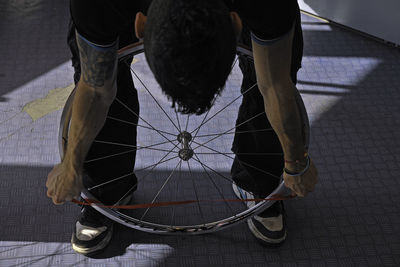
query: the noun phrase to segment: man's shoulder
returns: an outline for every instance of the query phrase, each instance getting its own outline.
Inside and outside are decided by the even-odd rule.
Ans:
[[[272,39],[280,36],[288,31],[293,24],[300,10],[297,1],[298,0],[229,0],[224,0],[227,4],[231,11],[234,11],[238,13],[242,20],[250,29],[254,33],[262,39]]]

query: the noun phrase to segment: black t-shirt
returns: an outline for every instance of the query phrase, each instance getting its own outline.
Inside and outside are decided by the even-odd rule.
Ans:
[[[229,9],[238,13],[244,24],[246,24],[253,34],[259,38],[265,40],[270,40],[281,36],[288,32],[291,28],[299,11],[297,0],[224,0]]]
[[[117,37],[118,33],[124,28],[133,26],[134,17],[138,11],[145,13],[152,0],[71,0],[71,14],[79,33],[92,42],[103,45],[112,43]],[[237,12],[245,25],[249,28],[254,35],[260,39],[267,40],[274,39],[283,35],[290,30],[295,20],[296,14],[300,11],[296,0],[223,0],[231,11]]]

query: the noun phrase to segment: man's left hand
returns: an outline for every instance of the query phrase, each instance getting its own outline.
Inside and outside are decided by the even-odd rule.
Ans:
[[[296,196],[304,197],[310,192],[314,191],[316,185],[318,180],[318,173],[316,167],[310,157],[309,159],[309,164],[310,164],[308,168],[302,175],[296,176],[291,176],[287,174],[284,172],[283,176],[286,187],[290,188],[292,190],[293,196],[298,195]]]

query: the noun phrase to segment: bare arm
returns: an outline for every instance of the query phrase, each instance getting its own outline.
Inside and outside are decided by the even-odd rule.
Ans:
[[[81,78],[78,84],[73,102],[67,150],[62,163],[56,166],[48,176],[46,185],[48,188],[48,196],[53,198],[54,204],[59,204],[71,199],[79,195],[82,187],[82,172],[84,160],[93,141],[104,124],[108,110],[116,94],[116,70],[117,64],[116,49],[116,45],[110,48],[104,49],[98,49],[93,47],[83,40],[77,37],[77,41],[80,54],[82,73]]]
[[[68,142],[68,146],[65,157],[65,161],[69,162],[78,168],[82,168],[82,165],[90,146],[104,124],[108,110],[116,94],[116,66],[117,68],[116,48],[108,49],[105,51],[95,49],[81,39],[77,38],[81,61],[82,70],[82,74],[73,102],[71,123]]]
[[[266,113],[271,125],[277,134],[283,149],[285,160],[290,161],[300,161],[297,163],[285,163],[285,168],[294,172],[301,172],[306,165],[307,158],[305,158],[305,146],[303,142],[301,118],[297,107],[295,95],[295,90],[297,90],[290,77],[291,57],[293,34],[293,29],[289,34],[274,43],[266,45],[261,45],[253,41],[252,43],[258,86],[262,95],[263,95]],[[289,177],[284,175],[285,182],[297,195],[304,196],[309,191],[313,191],[316,181],[317,175],[315,167],[311,160],[310,170],[303,175],[305,177]],[[309,179],[307,182],[301,181]]]

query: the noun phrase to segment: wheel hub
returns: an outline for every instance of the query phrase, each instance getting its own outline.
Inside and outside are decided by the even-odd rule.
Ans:
[[[192,139],[192,135],[188,132],[184,131],[177,136],[177,140],[182,144],[182,148],[180,149],[178,154],[181,159],[185,161],[187,161],[192,157],[194,153],[189,144]]]

